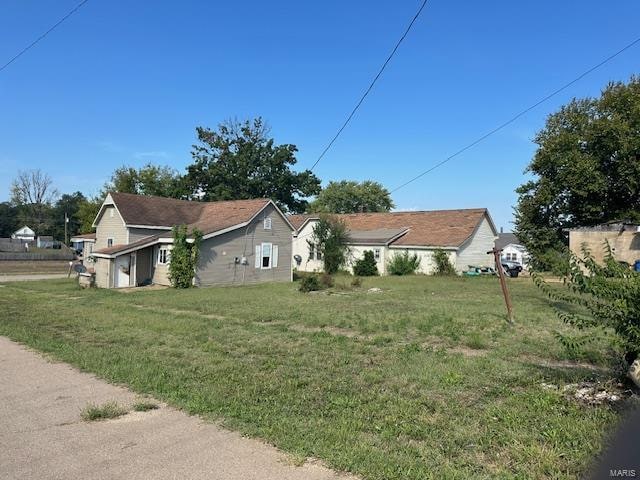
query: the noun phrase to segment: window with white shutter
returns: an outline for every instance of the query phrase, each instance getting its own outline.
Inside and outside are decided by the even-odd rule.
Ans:
[[[255,250],[255,268],[260,268],[261,264],[261,247],[260,245],[256,245]]]
[[[272,248],[272,267],[275,268],[278,266],[278,247],[277,245],[273,245]]]
[[[262,251],[262,258],[261,267],[264,269],[270,269],[272,266],[272,243],[262,243],[261,247]]]

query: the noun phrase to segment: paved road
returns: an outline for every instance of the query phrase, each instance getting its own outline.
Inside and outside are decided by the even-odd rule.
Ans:
[[[160,409],[142,413],[134,412],[118,419],[87,423],[80,420],[80,411],[89,403],[101,403],[113,400],[129,406],[137,397],[129,391],[104,382],[61,363],[51,363],[39,355],[5,338],[0,336],[0,476],[4,479],[197,479],[220,480],[232,479],[291,480],[347,479],[317,464],[308,463],[299,467],[293,466],[286,456],[271,446],[249,439],[163,405]]]
[[[0,273],[0,283],[7,282],[23,281],[40,280],[52,279],[67,278],[68,275],[66,273],[62,274],[9,274],[7,275]]]

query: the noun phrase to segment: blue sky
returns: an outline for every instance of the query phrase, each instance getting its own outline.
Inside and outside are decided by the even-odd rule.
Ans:
[[[140,166],[149,161],[182,169],[189,163],[196,125],[215,127],[222,119],[262,116],[270,123],[275,141],[299,146],[298,168],[309,168],[357,101],[417,9],[420,1],[252,1],[238,2],[170,1],[136,2],[91,0],[65,23],[0,74],[0,201],[8,199],[10,182],[20,169],[40,168],[51,175],[59,191],[95,194],[118,165]],[[315,170],[323,181],[348,179],[381,181],[390,190],[431,166],[614,52],[639,35],[640,1],[457,2],[431,1],[357,115]],[[640,46],[635,47],[491,138],[393,195],[398,209],[488,207],[498,225],[510,230],[516,187],[526,179],[523,172],[536,148],[531,139],[544,124],[545,117],[571,98],[597,94],[609,80],[626,80],[639,70]],[[0,64],[5,62],[75,6],[79,0],[5,0],[0,8]]]

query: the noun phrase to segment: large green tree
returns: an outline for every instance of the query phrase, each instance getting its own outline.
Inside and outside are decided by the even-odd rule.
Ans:
[[[87,200],[81,192],[78,191],[72,194],[63,194],[56,202],[52,209],[52,226],[51,233],[56,240],[65,241],[65,218],[68,218],[67,227],[67,240],[74,235],[80,233],[80,227],[82,223],[81,219],[79,215],[80,207]]]
[[[519,196],[516,212],[516,233],[543,267],[552,253],[566,244],[566,229],[577,226],[589,226],[615,220],[640,221],[640,78],[633,76],[628,83],[609,83],[598,98],[575,99],[547,118],[546,125],[536,136],[534,140],[538,147],[533,159],[526,171],[535,177],[516,189]]]
[[[18,210],[15,206],[8,202],[2,202],[0,205],[0,238],[7,238],[20,227],[18,224]]]
[[[307,204],[306,197],[318,194],[320,190],[320,180],[310,171],[295,172],[291,169],[297,162],[296,156],[297,146],[290,144],[275,145],[274,139],[269,137],[269,130],[261,118],[240,122],[228,121],[219,125],[217,130],[201,127],[196,128],[199,143],[193,146],[192,154],[193,162],[187,169],[186,183],[192,197],[207,201],[257,198],[272,198],[284,211],[301,212],[306,210]]]
[[[186,192],[184,188],[182,176],[173,168],[166,166],[160,166],[149,163],[138,169],[127,166],[123,166],[115,170],[109,182],[104,186],[103,197],[108,191],[113,191],[143,195],[150,195],[177,198],[182,198],[186,196]]]
[[[380,183],[372,181],[364,181],[359,183],[355,181],[341,180],[343,181],[332,181],[320,192],[315,200],[310,204],[309,208],[310,212],[339,213],[378,212],[389,212],[394,206],[389,191]]]

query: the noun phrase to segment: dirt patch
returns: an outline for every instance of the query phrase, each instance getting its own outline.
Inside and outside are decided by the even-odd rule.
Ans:
[[[216,314],[207,314],[197,311],[177,309],[171,309],[151,307],[146,305],[132,304],[131,306],[138,309],[143,310],[150,311],[156,313],[168,313],[176,315],[185,315],[194,316],[202,318],[220,320],[233,320],[228,317]]]
[[[128,293],[141,292],[161,290],[168,289],[168,286],[162,285],[153,284],[151,285],[132,287],[118,288],[114,290],[120,293]]]
[[[489,351],[482,349],[473,349],[469,347],[461,346],[457,346],[455,347],[447,349],[447,353],[454,354],[460,354],[467,357],[477,357],[486,355]]]

